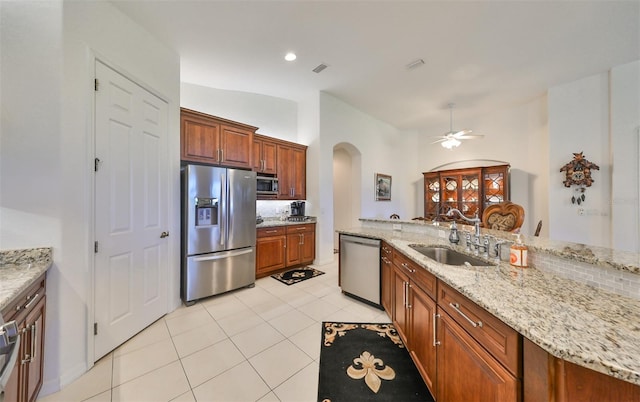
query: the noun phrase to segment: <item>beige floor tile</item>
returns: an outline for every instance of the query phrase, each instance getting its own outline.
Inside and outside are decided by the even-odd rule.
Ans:
[[[48,402],[82,401],[111,390],[113,355],[109,354],[95,363],[91,369],[82,376],[56,393],[48,395],[38,399],[39,401]]]
[[[285,339],[283,335],[269,324],[266,322],[248,330],[235,335],[231,337],[232,342],[236,345],[246,358],[248,358],[270,347]]]
[[[190,390],[172,400],[170,401],[172,402],[196,402],[196,400],[192,390]]]
[[[268,321],[269,323],[286,337],[288,337],[310,326],[315,322],[313,319],[299,311],[294,310],[288,313]]]
[[[357,315],[361,321],[366,322],[371,320],[381,314],[384,311],[380,309],[355,300],[354,302],[344,307],[344,310],[351,312]]]
[[[215,321],[211,323],[179,334],[172,338],[178,354],[181,359],[191,354],[214,344],[228,338],[226,334]]]
[[[324,296],[320,299],[326,301],[343,308],[353,303],[353,299],[341,293],[341,291],[334,291]]]
[[[293,343],[310,357],[315,360],[319,359],[321,342],[322,326],[320,322],[317,322],[309,327],[291,336],[289,339]]]
[[[189,384],[179,361],[176,361],[119,386],[113,389],[113,402],[129,402],[134,401],[138,402],[149,401],[158,402],[165,401],[169,401],[189,391]]]
[[[197,303],[193,305],[188,307],[183,304],[182,304],[175,310],[171,312],[164,316],[165,320],[175,318],[184,314],[193,313],[194,311],[204,309],[203,305],[201,303]]]
[[[313,402],[317,401],[318,391],[319,366],[317,362],[313,362],[295,374],[279,386],[273,391],[279,399],[280,401]]]
[[[198,386],[242,362],[245,358],[235,345],[228,339],[226,339],[200,351],[200,352],[193,354],[182,359],[182,365],[192,388]]]
[[[167,339],[148,346],[117,357],[113,357],[113,386],[117,386],[132,380],[137,377],[150,372],[178,360],[178,356],[171,339]]]
[[[270,389],[252,367],[252,366],[246,361],[237,366],[193,389],[197,402],[212,401],[238,402],[255,401],[270,393]]]
[[[269,392],[268,394],[258,400],[257,402],[281,402],[279,398],[272,392]]]
[[[119,356],[147,346],[150,344],[168,339],[171,337],[164,319],[160,319],[139,333],[119,347],[114,352],[114,356]]]
[[[233,298],[228,298],[223,301],[219,303],[211,304],[206,304],[205,308],[209,313],[212,316],[218,321],[227,317],[240,313],[244,311],[250,311],[250,308],[245,305],[238,300],[239,299]]]
[[[215,320],[212,317],[206,309],[197,308],[191,311],[186,312],[176,317],[165,320],[171,336],[174,336],[187,331],[209,324]],[[197,305],[191,306],[196,307]]]
[[[239,312],[227,317],[218,320],[218,323],[228,336],[232,336],[239,333],[259,325],[265,322],[260,316],[251,310],[243,310]]]
[[[330,286],[324,283],[320,282],[316,282],[311,286],[305,288],[305,291],[319,298],[330,294],[334,292],[334,288],[337,288],[337,285]]]
[[[267,321],[287,313],[293,310],[295,308],[278,298],[275,298],[275,300],[269,301],[259,305],[252,307],[252,310],[258,314],[262,318]]]
[[[112,393],[111,389],[107,391],[106,391],[91,398],[89,398],[82,401],[84,402],[111,402],[112,400]]]
[[[299,349],[289,340],[285,340],[256,355],[248,360],[251,364],[272,390],[300,370],[312,362],[312,359]]]
[[[242,292],[242,294],[237,296],[240,301],[247,306],[251,308],[267,302],[280,300],[276,296],[262,288],[256,287],[251,289],[247,289]]]
[[[298,310],[305,314],[309,316],[313,319],[317,321],[322,321],[331,314],[336,312],[342,308],[324,300],[316,299],[316,300],[298,307]]]

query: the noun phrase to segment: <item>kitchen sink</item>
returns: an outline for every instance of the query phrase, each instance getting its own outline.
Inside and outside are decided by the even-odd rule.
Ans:
[[[483,260],[454,250],[449,248],[438,246],[428,246],[417,244],[412,244],[408,246],[429,258],[443,264],[458,266],[464,265],[479,266],[490,266],[495,264]]]

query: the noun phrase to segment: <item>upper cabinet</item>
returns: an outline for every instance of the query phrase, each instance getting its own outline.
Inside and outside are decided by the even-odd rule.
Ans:
[[[187,109],[181,107],[181,161],[197,162],[225,166],[252,169],[252,157],[253,137],[257,127],[250,126]]]
[[[269,137],[262,136],[255,133],[253,141],[253,170],[260,174],[277,175],[277,143]]]
[[[499,165],[497,166],[437,171],[423,173],[424,179],[424,195],[425,199],[424,212],[426,218],[431,219],[436,218],[446,220],[445,214],[451,209],[455,208],[462,212],[467,218],[481,217],[485,208],[491,205],[509,200],[509,165]]]
[[[292,143],[283,143],[278,143],[277,150],[277,175],[279,183],[279,190],[278,199],[291,200],[299,200],[306,199],[306,146]]]

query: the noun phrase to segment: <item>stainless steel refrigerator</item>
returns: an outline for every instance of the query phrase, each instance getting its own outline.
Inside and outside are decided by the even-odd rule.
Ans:
[[[182,241],[181,298],[189,306],[199,299],[254,284],[255,278],[256,210],[256,172],[199,165],[184,165],[181,172],[182,188]]]

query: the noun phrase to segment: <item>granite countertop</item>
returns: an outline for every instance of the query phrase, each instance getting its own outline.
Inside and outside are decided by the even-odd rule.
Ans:
[[[22,291],[26,289],[51,267],[52,261],[52,248],[34,248],[32,249],[18,250],[0,251],[0,311],[7,307]]]
[[[500,262],[497,266],[477,267],[470,268],[444,265],[426,257],[407,246],[414,243],[442,245],[464,252],[464,247],[451,245],[447,240],[422,234],[380,229],[355,228],[338,231],[343,233],[384,240],[443,281],[457,290],[551,354],[559,358],[632,383],[640,385],[640,301],[608,292],[532,268],[517,269],[505,262]]]
[[[265,217],[262,223],[256,225],[257,228],[261,228],[281,226],[299,225],[302,224],[317,223],[316,217],[309,216],[307,220],[303,221],[290,221],[284,220],[284,221],[279,218],[271,217]]]

